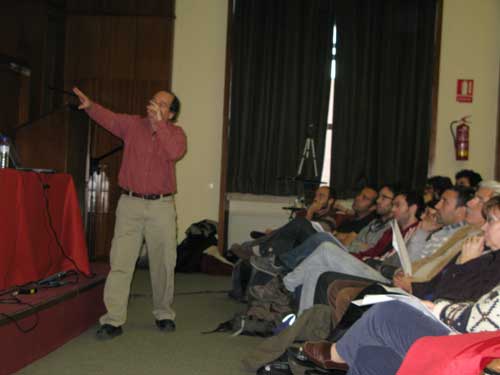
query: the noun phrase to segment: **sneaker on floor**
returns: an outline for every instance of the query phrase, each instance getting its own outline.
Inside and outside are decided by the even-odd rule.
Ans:
[[[252,231],[250,232],[250,236],[252,239],[256,239],[261,238],[267,235],[266,234],[266,233],[258,231]]]
[[[109,324],[104,324],[100,326],[101,327],[97,330],[96,335],[97,339],[102,340],[109,340],[121,335],[123,332],[121,326],[117,327],[113,326]]]
[[[176,330],[176,326],[174,321],[169,319],[163,319],[161,320],[157,320],[155,321],[156,325],[160,331],[167,332],[172,332]]]
[[[250,259],[250,257],[254,255],[252,249],[248,247],[242,246],[239,244],[234,244],[230,247],[229,251],[236,255],[237,256],[241,259],[246,260]]]
[[[258,270],[272,276],[276,276],[284,273],[284,267],[274,264],[276,263],[276,259],[274,255],[267,257],[258,257],[254,256],[250,258],[250,262],[253,267]]]

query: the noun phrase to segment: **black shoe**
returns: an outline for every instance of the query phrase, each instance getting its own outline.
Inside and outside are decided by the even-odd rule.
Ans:
[[[258,231],[252,231],[250,232],[250,236],[252,239],[256,239],[266,236],[266,233]]]
[[[274,361],[267,364],[262,367],[257,371],[257,375],[293,375],[288,362],[288,356],[286,352],[279,357],[279,358]]]
[[[96,335],[97,339],[102,340],[109,340],[121,335],[123,331],[121,327],[122,326],[116,327],[109,324],[103,324],[105,325],[101,325],[99,329],[97,330]]]
[[[161,320],[157,320],[155,321],[156,325],[160,331],[168,332],[172,332],[176,330],[176,326],[174,321],[169,319],[163,319]]]

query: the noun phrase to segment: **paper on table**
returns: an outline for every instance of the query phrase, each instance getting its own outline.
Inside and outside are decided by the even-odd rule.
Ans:
[[[400,294],[409,296],[413,296],[401,288],[396,287],[392,287],[385,285],[379,283],[378,285],[379,285],[387,291],[388,293],[393,294]]]
[[[412,276],[412,267],[404,239],[403,238],[400,230],[396,220],[392,220],[390,224],[392,229],[393,236],[392,237],[392,244],[398,255],[401,263],[404,274],[408,276]]]
[[[366,306],[383,302],[391,301],[395,300],[400,301],[409,305],[423,313],[425,315],[437,322],[451,331],[453,330],[445,324],[435,316],[432,313],[419,299],[413,296],[409,295],[390,294],[380,295],[373,295],[366,295],[363,299],[357,300],[351,302],[357,306]]]

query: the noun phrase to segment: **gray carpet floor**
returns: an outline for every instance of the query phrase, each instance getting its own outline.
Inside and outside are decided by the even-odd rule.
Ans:
[[[177,330],[172,333],[162,333],[155,328],[153,315],[148,271],[137,271],[133,282],[127,322],[123,327],[125,334],[110,341],[100,342],[95,339],[96,325],[47,356],[26,367],[18,373],[34,375],[48,374],[67,375],[118,374],[122,375],[135,374],[183,374],[225,375],[246,374],[241,370],[240,361],[246,352],[260,342],[260,338],[243,336],[233,337],[226,333],[217,333],[202,336],[201,332],[214,329],[218,324],[231,318],[233,314],[242,310],[244,306],[228,298],[226,293],[213,293],[219,291],[226,291],[230,289],[230,278],[226,277],[201,274],[176,274],[176,294],[174,306],[177,314],[176,322]]]

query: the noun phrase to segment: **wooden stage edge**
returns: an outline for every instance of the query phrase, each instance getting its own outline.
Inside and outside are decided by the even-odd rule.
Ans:
[[[29,364],[43,357],[85,331],[97,323],[98,318],[106,311],[102,300],[105,279],[110,267],[104,263],[92,263],[91,268],[95,275],[92,279],[79,275],[78,283],[65,285],[57,288],[41,289],[34,295],[18,295],[21,301],[28,303],[33,306],[0,303],[0,350],[0,375],[15,373]],[[7,294],[0,297],[1,301],[11,296]],[[27,332],[21,331],[34,327]]]

